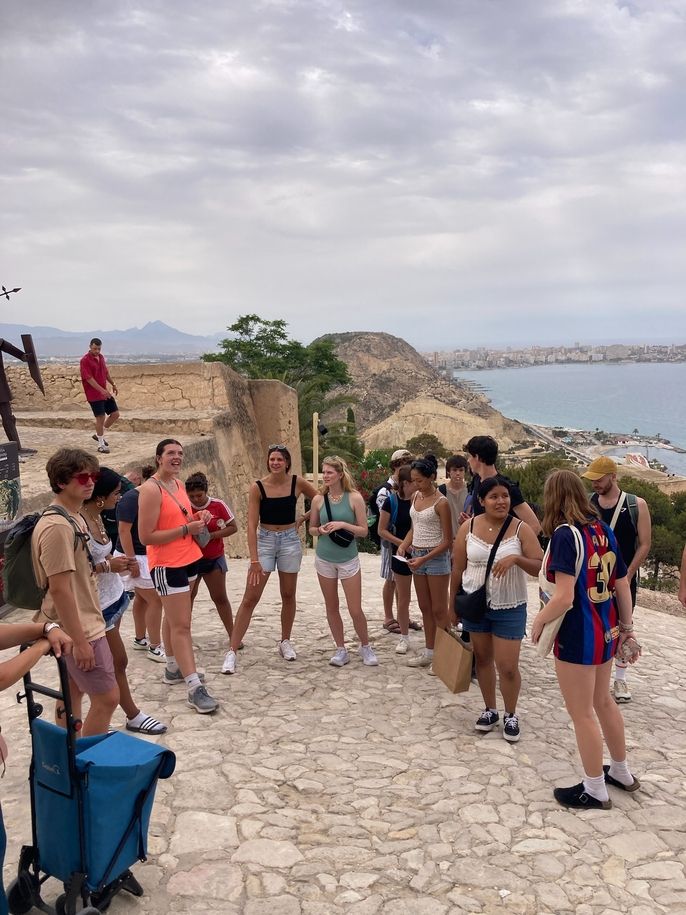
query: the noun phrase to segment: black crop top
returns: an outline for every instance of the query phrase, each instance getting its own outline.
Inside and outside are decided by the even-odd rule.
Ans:
[[[260,522],[264,524],[279,525],[291,524],[295,523],[297,498],[296,492],[297,476],[293,474],[290,495],[282,497],[268,497],[261,481],[257,480],[256,482],[261,494],[259,513]]]

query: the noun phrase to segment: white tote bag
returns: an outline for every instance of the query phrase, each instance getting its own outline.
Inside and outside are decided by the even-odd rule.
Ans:
[[[565,612],[555,619],[545,624],[536,647],[539,656],[546,657],[551,651],[560,628],[570,606]],[[541,611],[548,604],[555,591],[555,583],[549,582],[546,578],[545,572],[551,544],[547,546],[539,575],[539,594]],[[574,535],[576,550],[575,581],[579,577],[584,555],[582,535],[574,525],[558,525],[557,531],[561,527],[569,527]]]

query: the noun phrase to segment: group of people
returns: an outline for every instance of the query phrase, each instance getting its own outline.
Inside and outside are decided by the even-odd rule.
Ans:
[[[244,593],[234,620],[226,589],[225,539],[237,531],[236,519],[226,503],[209,495],[206,475],[195,472],[182,483],[183,446],[171,437],[157,444],[155,463],[128,481],[80,449],[60,449],[46,465],[57,511],[41,516],[31,541],[36,576],[48,589],[37,620],[46,636],[60,628],[76,713],[85,693],[91,698],[83,735],[106,731],[117,703],[125,710],[127,729],[148,734],[162,734],[167,726],[135,704],[126,676],[127,654],[118,629],[133,591],[134,646],[165,665],[164,682],[186,686],[188,705],[202,715],[219,707],[196,664],[191,636],[191,610],[203,578],[230,639],[221,672],[235,675],[238,656],[254,610],[272,572],[278,572],[281,601],[280,655],[286,662],[297,659],[292,633],[296,614],[296,585],[303,554],[299,528],[306,520],[316,543],[314,564],[334,645],[330,664],[340,668],[350,662],[339,601],[339,579],[365,666],[378,665],[363,607],[357,540],[368,533],[366,506],[343,459],[332,455],[323,459],[321,490],[291,471],[291,456],[285,444],[268,446],[266,475],[250,485],[247,530],[250,561]],[[556,798],[569,806],[608,806],[607,783],[632,790],[639,785],[626,767],[622,720],[610,693],[613,657],[636,660],[621,649],[633,637],[631,580],[641,563],[650,522],[646,504],[617,490],[619,508],[607,504],[616,486],[616,469],[606,457],[594,461],[584,475],[593,480],[594,496],[590,500],[577,473],[556,470],[547,481],[542,525],[515,483],[498,474],[496,441],[479,435],[448,461],[446,485],[437,485],[438,462],[431,454],[416,458],[402,450],[391,455],[391,476],[381,497],[380,520],[384,590],[393,582],[383,629],[398,633],[397,654],[409,654],[411,582],[421,613],[425,647],[407,659],[410,667],[431,669],[437,629],[459,624],[473,646],[477,678],[485,706],[474,727],[489,732],[501,723],[496,701],[497,679],[504,704],[503,737],[513,743],[521,739],[517,703],[520,691],[519,652],[527,621],[527,577],[543,573],[556,592],[532,623],[532,640],[536,643],[545,623],[565,614],[554,648],[559,684],[576,730],[585,778],[575,789],[557,789]],[[479,590],[485,584],[489,608],[479,621],[458,618],[456,597]],[[637,549],[627,558],[621,540],[623,511],[628,519],[637,514]],[[601,727],[611,752],[610,768],[603,772]],[[115,509],[116,536],[109,535],[104,519]],[[540,529],[551,540],[545,558],[538,539]],[[301,495],[310,502],[309,512],[297,513]],[[471,491],[465,485],[466,469],[472,471]],[[581,533],[581,549],[571,529]]]

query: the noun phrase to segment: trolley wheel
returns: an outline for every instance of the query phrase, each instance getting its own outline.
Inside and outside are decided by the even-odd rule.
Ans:
[[[34,880],[28,872],[20,872],[19,876],[10,883],[7,890],[7,895],[9,911],[13,915],[24,915],[32,909],[36,898]]]

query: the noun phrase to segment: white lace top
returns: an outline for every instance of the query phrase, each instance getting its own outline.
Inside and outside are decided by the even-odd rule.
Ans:
[[[438,546],[443,538],[441,519],[436,510],[437,505],[446,498],[442,496],[429,508],[418,511],[415,507],[415,496],[410,509],[413,531],[412,546],[422,549],[432,549]]]
[[[487,586],[487,591],[490,607],[495,610],[513,608],[527,602],[527,591],[526,572],[516,565],[510,568],[502,578],[494,579],[491,572]],[[465,592],[471,593],[477,590],[484,582],[486,568],[492,545],[482,540],[470,530],[466,537],[467,566],[463,574],[462,587]],[[498,548],[494,562],[511,555],[523,555],[521,542],[517,534],[522,523],[520,520],[514,535],[503,539]]]
[[[99,599],[101,610],[105,610],[119,599],[124,590],[122,579],[118,573],[112,572],[108,573],[96,573],[96,579]],[[102,562],[112,552],[112,544],[110,539],[103,545],[91,537],[89,547],[95,564]]]

